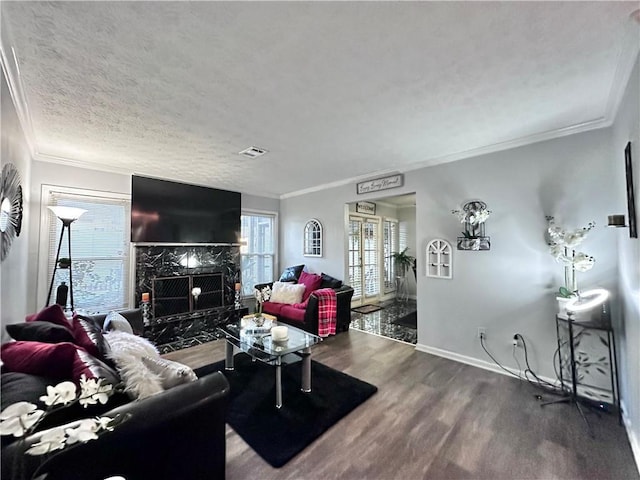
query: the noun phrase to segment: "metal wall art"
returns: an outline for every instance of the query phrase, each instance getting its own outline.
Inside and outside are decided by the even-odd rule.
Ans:
[[[463,236],[457,238],[457,250],[468,250],[477,251],[490,249],[490,237],[485,236],[485,222],[492,212],[487,209],[486,203],[479,201],[471,201],[464,204],[461,210],[452,210],[452,214],[456,215],[464,226]]]
[[[0,195],[0,261],[4,261],[7,256],[14,238],[20,235],[22,223],[23,209],[23,196],[19,172],[13,164],[9,163],[2,168]]]

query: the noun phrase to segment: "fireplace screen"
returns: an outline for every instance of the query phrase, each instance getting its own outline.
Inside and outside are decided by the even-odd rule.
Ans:
[[[185,276],[159,277],[152,280],[152,306],[154,318],[158,318],[173,315],[224,306],[224,289],[223,276],[220,272],[216,274],[190,275]]]

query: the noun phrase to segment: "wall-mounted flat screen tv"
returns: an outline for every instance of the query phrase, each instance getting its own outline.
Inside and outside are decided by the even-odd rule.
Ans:
[[[131,241],[149,243],[238,243],[240,235],[241,193],[235,192],[145,177],[133,175],[132,179],[131,198]]]

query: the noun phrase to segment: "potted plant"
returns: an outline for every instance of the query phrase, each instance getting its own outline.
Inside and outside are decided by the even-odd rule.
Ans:
[[[582,252],[576,251],[576,247],[578,247],[586,237],[588,232],[595,227],[595,222],[591,222],[585,227],[571,231],[567,230],[555,223],[555,219],[551,216],[547,216],[548,227],[547,230],[549,250],[551,255],[555,258],[557,262],[564,265],[564,275],[565,285],[560,287],[556,295],[560,313],[566,313],[566,304],[568,300],[578,294],[578,288],[576,272],[585,272],[591,269],[594,265],[595,261],[594,257]]]
[[[405,276],[408,269],[413,268],[415,257],[407,254],[407,251],[409,247],[405,247],[401,252],[394,252],[390,255],[393,258],[396,265],[396,270],[399,275],[403,277]]]
[[[58,268],[63,269],[68,269],[71,265],[71,259],[69,258],[63,257],[58,260]]]

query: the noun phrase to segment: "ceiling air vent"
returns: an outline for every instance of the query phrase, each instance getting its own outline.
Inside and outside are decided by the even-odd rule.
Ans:
[[[267,153],[267,150],[258,147],[252,146],[238,153],[240,154],[250,158],[254,158],[258,157]]]

